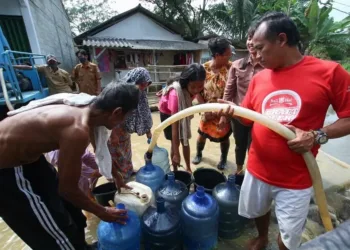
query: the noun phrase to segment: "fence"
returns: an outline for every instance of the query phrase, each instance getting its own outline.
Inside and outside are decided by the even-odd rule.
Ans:
[[[187,65],[148,65],[146,68],[150,73],[153,81],[151,86],[147,89],[147,92],[152,93],[154,93],[162,89],[163,85],[165,85],[167,80],[171,77],[173,77],[177,74],[181,73],[183,70]]]

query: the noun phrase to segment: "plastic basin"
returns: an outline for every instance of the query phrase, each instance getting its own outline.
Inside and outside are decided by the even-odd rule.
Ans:
[[[108,203],[111,199],[112,201],[114,200],[114,196],[117,190],[115,184],[113,183],[106,183],[96,187],[92,190],[92,193],[96,199],[99,204],[103,206],[109,206],[109,203]]]
[[[225,175],[213,169],[207,168],[200,168],[193,172],[195,191],[198,185],[199,186],[203,186],[205,190],[206,193],[211,194],[215,186],[221,183],[226,182],[227,179],[226,179]]]

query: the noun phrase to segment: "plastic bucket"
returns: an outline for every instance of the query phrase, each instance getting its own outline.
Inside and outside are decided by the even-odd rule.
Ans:
[[[205,190],[205,192],[211,195],[213,190],[215,186],[221,183],[226,182],[227,179],[226,179],[225,175],[213,169],[207,168],[200,168],[193,172],[195,189],[196,191],[197,186],[203,186]]]
[[[190,188],[193,182],[192,174],[188,172],[184,171],[173,171],[173,172],[175,176],[175,180],[178,180],[184,183],[187,187],[190,192]],[[167,180],[167,176],[166,174],[166,178]]]
[[[103,206],[109,206],[109,203],[108,203],[111,199],[112,201],[114,200],[114,196],[117,190],[115,184],[111,182],[112,183],[106,183],[96,187],[92,190],[92,193],[99,204]]]

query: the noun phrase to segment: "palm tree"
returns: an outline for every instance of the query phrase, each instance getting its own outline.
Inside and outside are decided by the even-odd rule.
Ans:
[[[226,0],[226,1],[209,6],[211,7],[205,12],[206,32],[213,33],[224,34],[231,39],[237,41],[242,41],[246,39],[246,33],[251,23],[254,18],[257,5],[257,0]]]
[[[242,42],[246,40],[246,31],[252,22],[268,11],[274,10],[286,12],[296,23],[300,32],[303,46],[305,53],[324,58],[341,60],[350,50],[350,16],[336,23],[330,15],[332,9],[331,5],[320,7],[317,0],[227,0],[223,2],[213,5],[205,12],[207,32],[212,32],[225,35],[235,41]]]
[[[230,37],[231,39],[242,42],[246,40],[246,33],[250,25],[268,11],[282,11],[292,15],[296,13],[303,13],[303,6],[307,0],[225,0],[227,1],[212,5],[206,12],[206,20],[208,28],[206,31],[224,34]]]
[[[216,0],[202,0],[201,4],[198,8],[192,5],[193,1],[191,0],[142,0],[149,3],[155,4],[154,13],[174,26],[176,26],[178,30],[180,30],[183,36],[188,39],[195,39],[203,35],[204,28],[205,24],[205,15],[207,7],[210,2]]]
[[[332,10],[332,6],[324,6],[320,8],[317,0],[312,0],[305,12],[305,16],[299,16],[298,19],[307,32],[304,35],[304,47],[306,48],[305,53],[324,58],[330,58],[339,55],[345,55],[350,47],[350,15],[341,21],[337,22],[329,15]]]

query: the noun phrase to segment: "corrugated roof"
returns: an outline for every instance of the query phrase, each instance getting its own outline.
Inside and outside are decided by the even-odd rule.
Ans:
[[[119,48],[132,48],[132,46],[126,39],[112,38],[88,38],[83,40],[83,45],[91,47],[101,47],[114,48],[112,47]]]
[[[83,39],[83,45],[91,47],[115,48],[128,48],[138,50],[136,49],[143,50],[178,50],[187,51],[202,50],[207,48],[207,45],[199,44],[187,41],[176,41],[154,40],[132,40],[113,38],[103,38],[91,37],[89,38]]]
[[[184,50],[182,51],[191,50],[201,50],[206,49],[206,46],[201,44],[197,44],[192,42],[186,41],[174,41],[154,40],[134,40],[132,44],[133,44],[133,49],[155,50]]]

